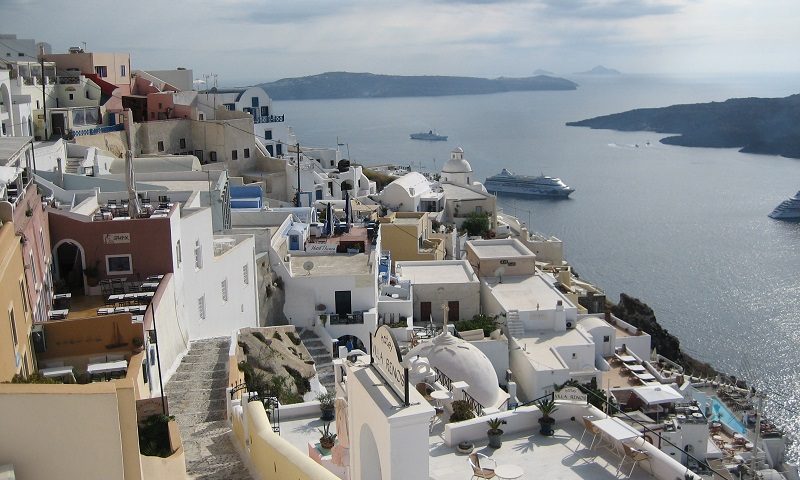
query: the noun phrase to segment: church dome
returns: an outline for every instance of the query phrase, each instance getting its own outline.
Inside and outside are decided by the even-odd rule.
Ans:
[[[463,149],[458,147],[452,151],[450,159],[446,162],[442,169],[442,173],[471,173],[473,171],[469,162],[463,158]]]
[[[454,381],[463,381],[469,384],[468,393],[485,407],[493,407],[504,400],[503,392],[498,385],[498,379],[493,365],[486,355],[473,345],[466,341],[446,333],[438,336],[431,341],[432,345],[426,354],[429,365],[436,368]]]

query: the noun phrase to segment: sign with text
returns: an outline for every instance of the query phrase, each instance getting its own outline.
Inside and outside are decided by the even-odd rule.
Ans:
[[[401,355],[399,351],[398,344],[390,328],[386,325],[381,325],[371,337],[371,360],[372,364],[387,384],[400,398],[404,399],[404,404],[408,406],[409,402],[408,370],[403,367]]]
[[[314,244],[306,244],[306,252],[316,254],[335,254],[337,249],[337,244],[319,243]]]
[[[130,243],[130,233],[111,233],[109,234],[104,234],[103,236],[105,244],[126,244]]]
[[[555,400],[565,400],[569,401],[582,402],[586,403],[588,396],[582,392],[579,388],[575,387],[565,387],[555,392],[554,397]]]

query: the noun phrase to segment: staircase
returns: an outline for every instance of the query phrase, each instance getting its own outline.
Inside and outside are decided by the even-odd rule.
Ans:
[[[230,430],[226,418],[226,390],[228,379],[228,355],[230,340],[229,336],[195,341],[191,343],[189,351],[183,358],[179,367],[165,387],[165,393],[168,398],[170,414],[174,416],[180,428],[185,453],[187,472],[190,478],[214,478],[240,480],[251,478],[228,436]]]
[[[524,325],[520,319],[518,310],[510,310],[507,314],[506,318],[507,320],[508,334],[515,338],[520,338],[524,336]]]
[[[65,169],[65,173],[78,174],[78,170],[81,166],[83,158],[68,157],[66,161]]]
[[[320,383],[330,392],[334,392],[334,376],[332,358],[327,348],[317,335],[311,329],[296,328],[304,345],[311,355],[315,363],[315,366]]]

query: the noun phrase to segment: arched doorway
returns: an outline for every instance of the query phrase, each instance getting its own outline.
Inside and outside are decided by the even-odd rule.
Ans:
[[[378,480],[382,478],[380,459],[380,455],[375,438],[368,424],[363,424],[361,428],[359,441],[360,451],[360,478],[367,479],[374,479]]]
[[[85,289],[84,282],[84,266],[85,262],[82,247],[78,244],[71,241],[63,241],[57,245],[54,252],[55,264],[55,281],[59,288],[71,292],[83,294]]]
[[[365,352],[368,352],[363,343],[358,337],[351,335],[344,335],[338,338],[338,345],[347,347],[348,351],[355,349],[359,349]]]

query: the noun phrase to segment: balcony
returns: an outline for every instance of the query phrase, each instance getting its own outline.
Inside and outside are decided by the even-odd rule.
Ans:
[[[273,123],[279,123],[284,122],[284,115],[269,115],[265,116],[254,116],[254,124]]]

